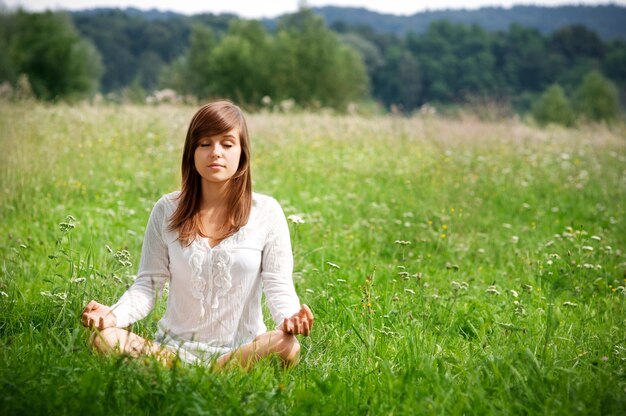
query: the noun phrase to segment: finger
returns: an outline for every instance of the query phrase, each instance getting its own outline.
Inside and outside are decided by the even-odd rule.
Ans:
[[[307,305],[306,304],[302,304],[301,311],[301,313],[304,312],[304,316],[310,321],[311,321],[315,318],[314,317],[311,311]]]
[[[87,314],[88,313],[83,313],[81,317],[81,322],[86,328],[88,325],[89,318]]]
[[[282,330],[286,333],[289,333],[288,326],[288,319],[286,318],[285,317],[283,322],[283,326]]]
[[[292,334],[294,329],[293,326],[292,318],[285,318],[285,332],[289,334]]]
[[[104,317],[101,316],[99,319],[99,323],[98,328],[99,330],[103,330],[105,329],[104,324]]]
[[[310,328],[309,321],[307,320],[303,320],[302,322],[303,330],[302,334],[306,336],[308,336],[310,332]]]
[[[86,306],[84,310],[84,312],[89,312],[94,310],[98,308],[100,304],[96,301],[95,300],[91,300]]]
[[[296,331],[295,330],[295,334],[301,334],[302,332],[302,323],[300,317],[299,318],[298,316],[294,318]]]

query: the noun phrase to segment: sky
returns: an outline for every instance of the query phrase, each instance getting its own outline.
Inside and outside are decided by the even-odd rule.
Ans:
[[[77,10],[98,7],[133,7],[146,10],[154,8],[164,11],[173,11],[185,14],[210,13],[233,13],[245,18],[275,17],[282,14],[296,11],[303,0],[274,0],[270,1],[248,0],[206,0],[202,1],[196,0],[38,0],[0,0],[0,4],[13,8],[18,6],[31,11],[39,11],[47,9],[56,9]],[[420,11],[444,9],[448,8],[455,9],[473,9],[485,6],[491,6],[510,7],[516,4],[554,6],[566,4],[605,4],[612,3],[626,6],[626,0],[470,0],[447,0],[435,1],[401,0],[307,0],[307,4],[312,7],[333,5],[347,7],[363,7],[377,12],[401,15],[410,15]]]

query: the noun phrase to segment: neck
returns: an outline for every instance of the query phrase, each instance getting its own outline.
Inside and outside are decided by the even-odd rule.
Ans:
[[[226,204],[228,195],[229,181],[222,182],[218,183],[210,182],[203,180],[202,183],[202,195],[201,210],[207,210],[218,209],[222,207]]]

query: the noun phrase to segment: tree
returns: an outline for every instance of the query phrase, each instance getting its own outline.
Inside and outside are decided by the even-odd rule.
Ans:
[[[572,107],[562,87],[558,84],[554,84],[546,89],[539,99],[532,108],[532,114],[534,118],[539,124],[544,125],[551,123],[559,124],[567,126],[573,125],[575,117]]]
[[[49,12],[41,13],[28,13],[19,11],[9,17],[13,22],[13,29],[8,38],[8,55],[15,73],[26,74],[37,97],[48,100],[83,97],[96,91],[102,71],[100,55],[92,44],[79,36],[67,15]]]
[[[592,71],[586,75],[576,93],[575,107],[580,114],[588,120],[593,121],[609,121],[615,119],[619,112],[619,102],[617,89],[612,82],[597,71]]]

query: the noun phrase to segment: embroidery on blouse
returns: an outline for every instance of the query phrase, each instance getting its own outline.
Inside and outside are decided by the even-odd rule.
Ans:
[[[201,305],[200,318],[204,318],[206,313],[205,306],[208,300],[212,309],[219,308],[220,299],[232,288],[232,277],[230,272],[233,262],[232,249],[242,243],[246,238],[248,225],[253,222],[255,215],[254,208],[247,224],[242,227],[234,234],[220,242],[215,247],[211,248],[206,238],[198,237],[189,246],[190,253],[188,262],[192,273],[192,293],[195,299],[199,300]]]

